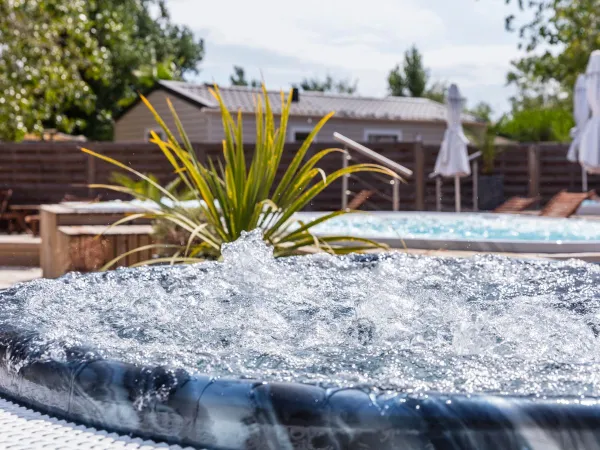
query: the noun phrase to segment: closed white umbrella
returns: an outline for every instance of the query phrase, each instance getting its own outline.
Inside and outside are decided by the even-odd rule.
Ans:
[[[579,150],[581,142],[581,138],[590,114],[590,110],[588,100],[586,94],[586,75],[580,74],[577,79],[575,86],[573,98],[573,114],[575,123],[575,127],[571,129],[571,133],[572,141],[567,154],[567,159],[572,162],[579,162]],[[584,168],[582,166],[582,191],[587,191],[587,174]]]
[[[583,131],[590,115],[590,110],[586,94],[586,75],[580,74],[577,78],[574,91],[573,100],[573,115],[575,123],[575,127],[571,129],[571,136],[573,140],[569,148],[567,159],[572,162],[578,162],[579,148]]]
[[[600,50],[594,50],[591,55],[586,71],[586,84],[587,98],[592,115],[587,122],[584,129],[579,147],[579,161],[583,168],[589,173],[600,173]]]
[[[464,100],[460,95],[458,87],[453,83],[449,89],[447,99],[447,122],[448,126],[435,164],[434,173],[438,176],[437,191],[438,199],[441,195],[441,189],[439,176],[450,177],[454,177],[455,181],[455,197],[456,211],[459,212],[461,208],[460,201],[460,177],[469,176],[471,172],[468,156],[468,147],[469,141],[465,135],[462,127],[461,116],[464,104]]]

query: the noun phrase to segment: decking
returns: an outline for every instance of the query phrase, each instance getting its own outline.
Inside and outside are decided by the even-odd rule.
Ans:
[[[0,235],[0,266],[19,267],[39,267],[40,263],[40,256],[41,238],[25,234],[17,235]]]

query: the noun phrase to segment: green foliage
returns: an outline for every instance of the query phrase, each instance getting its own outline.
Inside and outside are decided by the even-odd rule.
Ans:
[[[495,144],[495,138],[497,134],[496,127],[491,125],[486,129],[486,133],[484,134],[483,141],[479,147],[482,153],[482,172],[485,174],[492,174],[494,170],[495,159],[497,154],[497,150]]]
[[[495,143],[495,139],[498,134],[497,126],[489,121],[487,127],[483,135],[479,132],[475,132],[467,127],[465,127],[465,134],[471,143],[479,149],[482,153],[482,163],[481,171],[485,174],[492,174],[494,170],[494,166],[497,153],[497,149]]]
[[[141,89],[151,89],[158,80],[176,80],[181,79],[181,71],[174,62],[174,58],[170,57],[163,61],[155,61],[151,63],[142,65],[139,69],[132,71],[133,74],[136,78],[136,84],[140,86]],[[130,98],[125,98],[120,101],[122,106],[128,106],[131,102]]]
[[[494,164],[496,155],[495,140],[498,131],[496,125],[492,123],[491,115],[493,111],[491,106],[484,102],[480,102],[470,109],[466,111],[473,115],[479,120],[486,123],[487,127],[485,133],[481,134],[480,130],[475,131],[467,126],[465,128],[465,132],[470,142],[478,148],[482,153],[482,172],[485,174],[491,174],[494,169]]]
[[[491,116],[493,112],[492,106],[485,102],[480,102],[471,109],[468,109],[467,112],[471,114],[483,122],[490,124],[491,122]]]
[[[168,66],[172,77],[178,78],[194,70],[203,56],[203,43],[194,39],[191,30],[171,24],[163,0],[5,0],[0,3],[0,41],[2,45],[0,58],[0,140],[20,140],[27,132],[40,132],[44,128],[54,128],[64,132],[83,132],[89,139],[110,139],[112,135],[112,118],[135,99],[137,91],[148,86],[147,65],[159,66],[154,73],[160,78],[162,71],[159,65]],[[158,19],[149,11],[156,7],[160,13]]]
[[[142,99],[166,134],[166,142],[153,132],[152,140],[162,151],[183,184],[189,188],[201,205],[203,220],[162,203],[158,204],[153,211],[124,218],[118,224],[143,217],[152,219],[169,221],[190,234],[185,246],[174,246],[177,252],[170,258],[151,261],[191,262],[206,256],[219,257],[222,244],[237,240],[243,232],[262,227],[265,241],[273,246],[275,256],[285,256],[303,252],[326,251],[334,253],[347,253],[381,246],[373,241],[345,236],[317,237],[310,232],[313,227],[331,218],[346,213],[339,210],[307,223],[294,220],[293,215],[304,208],[316,196],[342,176],[365,171],[395,176],[390,170],[375,164],[355,164],[327,175],[317,165],[325,156],[342,150],[333,148],[319,151],[305,161],[309,148],[314,138],[333,113],[320,120],[285,169],[280,180],[275,182],[286,141],[286,131],[291,107],[292,91],[285,100],[282,92],[280,120],[278,126],[264,85],[263,96],[257,98],[256,117],[256,141],[252,154],[246,155],[244,149],[241,111],[235,120],[225,106],[217,87],[213,94],[220,104],[225,135],[223,142],[223,158],[217,162],[210,161],[206,164],[198,160],[193,148],[170,101],[168,102],[179,136],[175,136],[147,100]],[[87,149],[82,150],[133,174],[153,185],[167,198],[176,199],[170,192],[145,175],[117,161]],[[106,188],[138,197],[139,193],[132,189],[113,185],[92,185],[91,188]]]
[[[159,258],[173,257],[179,249],[186,246],[192,233],[169,220],[161,219],[153,221],[153,237],[156,242],[163,245],[156,249]],[[174,207],[176,213],[191,217],[195,223],[206,223],[206,219],[201,208],[188,208]],[[206,258],[211,258],[211,253],[204,255],[198,255]]]
[[[424,68],[422,55],[414,45],[410,49],[405,52],[403,66],[396,65],[388,75],[388,85],[391,96],[423,97],[429,77],[428,71]]]
[[[431,86],[427,88],[422,97],[441,103],[445,103],[446,99],[446,95],[448,90],[448,84],[445,82],[441,82],[437,81],[439,82],[434,82]]]
[[[358,83],[356,80],[353,84],[350,80],[340,80],[338,81],[334,80],[332,76],[327,75],[325,79],[321,80],[317,78],[307,79],[306,78],[298,85],[294,85],[294,87],[299,88],[305,91],[332,92],[344,94],[353,94],[356,92]]]
[[[519,86],[529,87],[534,83],[541,84],[553,80],[558,84],[561,91],[570,95],[578,74],[584,73],[591,52],[599,47],[600,43],[600,3],[596,0],[534,0],[525,2],[521,0],[506,0],[507,3],[517,3],[525,20],[515,27],[516,16],[512,15],[506,18],[506,28],[510,31],[518,30],[520,38],[519,48],[527,51],[526,56],[513,62],[513,69],[508,76],[508,81]],[[535,53],[542,47],[543,51]]]
[[[112,172],[109,182],[127,189],[130,194],[139,200],[149,200],[159,204],[165,198],[165,194],[158,187],[159,181],[157,177],[152,174],[144,174],[145,178],[139,179],[132,178],[121,172]],[[180,178],[177,178],[165,186],[165,190],[179,201],[194,200],[194,195],[184,185],[182,189]]]
[[[404,96],[428,98],[435,101],[444,103],[447,89],[447,84],[442,82],[434,82],[428,87],[430,77],[429,70],[424,67],[423,58],[417,47],[413,45],[410,49],[405,52],[402,68],[398,64],[392,69],[388,75],[388,90],[392,96]]]
[[[403,72],[399,65],[396,65],[390,72],[387,79],[388,83],[388,90],[392,96],[405,96],[407,88],[405,79],[404,78]]]
[[[496,125],[498,135],[506,137],[521,142],[543,142],[547,141],[556,142],[566,142],[570,140],[569,130],[574,126],[572,115],[570,111],[561,107],[539,106],[514,111],[509,115],[504,115]]]
[[[234,74],[230,76],[231,85],[236,86],[250,86],[254,88],[257,88],[261,86],[261,82],[253,78],[250,83],[246,80],[245,74],[245,70],[240,66],[233,66]]]
[[[45,123],[52,121],[59,130],[69,132],[75,127],[82,124],[77,119],[64,113],[71,107],[87,113],[91,113],[94,109],[96,98],[84,78],[98,80],[110,75],[107,63],[109,56],[105,49],[100,46],[92,34],[93,24],[87,15],[86,1],[80,0],[65,2],[59,0],[37,1],[23,1],[12,0],[0,2],[0,41],[3,45],[0,54],[0,140],[19,140],[29,131],[41,132]],[[69,64],[63,64],[68,59]]]
[[[414,46],[405,53],[404,73],[406,87],[411,97],[422,97],[425,91],[429,76],[423,65],[422,56],[416,47]]]

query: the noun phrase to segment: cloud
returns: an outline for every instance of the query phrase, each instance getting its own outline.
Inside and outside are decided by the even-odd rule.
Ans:
[[[507,97],[504,82],[510,60],[517,56],[515,37],[504,32],[503,20],[506,10],[502,2],[490,0],[373,0],[366,2],[335,0],[305,0],[299,2],[275,0],[231,1],[222,6],[210,8],[197,0],[173,0],[168,4],[174,21],[188,25],[206,39],[207,56],[202,65],[202,76],[221,82],[226,82],[234,64],[245,66],[248,77],[257,78],[261,69],[270,85],[284,87],[307,76],[324,76],[328,73],[341,78],[359,79],[359,92],[364,95],[385,95],[387,74],[392,67],[402,59],[404,51],[414,43],[420,48],[434,79],[452,81],[461,84],[465,92],[489,93],[497,104],[501,95]]]

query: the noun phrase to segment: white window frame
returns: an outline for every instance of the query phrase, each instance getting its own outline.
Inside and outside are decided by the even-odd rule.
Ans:
[[[295,138],[295,134],[298,132],[307,133],[311,133],[315,127],[311,127],[307,126],[305,127],[291,127],[291,132],[289,135],[289,141],[293,143],[300,143],[304,141],[297,141]],[[318,142],[318,134],[313,140],[314,143]]]
[[[144,138],[145,143],[146,142],[150,142],[149,141],[151,138],[150,132],[153,131],[163,139],[164,141],[166,137],[163,129],[159,127],[151,127],[145,129]]]
[[[402,130],[398,129],[380,128],[369,128],[364,130],[364,142],[369,144],[369,136],[374,135],[385,135],[396,136],[398,142],[402,142],[403,136]]]

